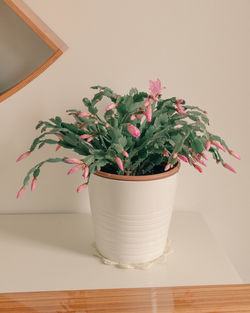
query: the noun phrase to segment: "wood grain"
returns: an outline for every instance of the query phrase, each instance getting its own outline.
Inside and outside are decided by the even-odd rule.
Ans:
[[[250,284],[245,285],[198,286],[194,287],[172,287],[150,288],[122,289],[96,290],[59,291],[45,292],[9,293],[0,294],[0,312],[3,313],[61,313],[65,312],[84,313],[113,313],[117,312],[122,313],[203,313],[250,313]]]
[[[66,44],[43,22],[22,0],[3,0],[32,30],[55,52],[44,64],[43,64],[24,79],[16,84],[11,88],[0,94],[0,103],[16,92],[21,89],[39,75],[46,69],[68,48]]]

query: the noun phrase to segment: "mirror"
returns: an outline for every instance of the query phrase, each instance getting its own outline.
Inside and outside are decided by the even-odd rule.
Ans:
[[[64,51],[66,46],[28,7],[21,0],[0,0],[0,67],[1,71],[0,80],[0,102],[15,92],[20,89],[37,76],[53,62]],[[53,36],[51,41],[49,36]]]

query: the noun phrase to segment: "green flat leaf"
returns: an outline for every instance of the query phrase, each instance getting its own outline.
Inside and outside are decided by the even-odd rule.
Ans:
[[[33,173],[34,178],[35,177],[38,177],[40,173],[40,168],[37,168]]]
[[[95,107],[89,107],[88,110],[90,113],[95,115],[98,111],[99,110]]]
[[[89,155],[84,158],[84,162],[89,166],[93,161],[94,163],[95,158],[94,155]]]
[[[193,149],[196,154],[198,154],[202,152],[205,148],[202,143],[202,141],[197,138],[196,138],[192,141],[191,146],[192,150]]]
[[[116,153],[120,153],[124,150],[122,145],[118,144],[113,144],[112,147],[118,152]]]
[[[58,141],[50,139],[45,139],[44,141],[43,139],[43,143],[52,144],[58,144]]]
[[[87,98],[83,98],[82,101],[85,106],[90,107],[91,105],[91,103],[89,99]]]
[[[131,88],[129,92],[129,95],[132,96],[138,93],[138,92],[137,88]]]
[[[51,163],[61,162],[64,160],[61,158],[50,158],[45,161]]]

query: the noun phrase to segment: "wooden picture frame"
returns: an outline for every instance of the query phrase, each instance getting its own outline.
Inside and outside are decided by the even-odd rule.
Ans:
[[[53,50],[53,54],[42,64],[36,69],[26,77],[17,83],[0,94],[0,103],[6,99],[28,84],[45,70],[53,63],[66,51],[68,47],[37,15],[21,0],[3,0],[6,5],[16,13],[18,17],[35,32],[42,40],[49,47]]]

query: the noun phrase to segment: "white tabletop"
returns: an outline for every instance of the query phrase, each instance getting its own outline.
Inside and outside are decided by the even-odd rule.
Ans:
[[[99,259],[93,256],[94,250],[92,246],[94,240],[90,214],[36,214],[14,215],[0,215],[0,292],[84,289],[151,287],[186,285],[231,284],[242,283],[241,279],[226,256],[217,245],[205,222],[198,213],[174,211],[169,237],[173,251],[165,264],[157,264],[148,270],[133,270],[119,269],[109,265],[102,264]]]

